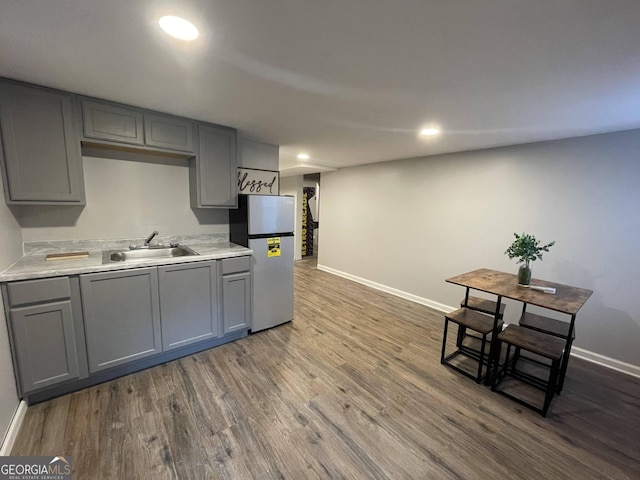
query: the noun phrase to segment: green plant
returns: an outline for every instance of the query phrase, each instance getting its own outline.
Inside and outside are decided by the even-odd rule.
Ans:
[[[529,267],[529,263],[538,259],[542,260],[542,252],[548,252],[550,247],[554,245],[555,241],[549,243],[541,246],[539,241],[532,235],[524,233],[520,235],[514,232],[515,240],[504,253],[510,258],[508,259],[518,258],[518,263],[525,263],[525,267]]]

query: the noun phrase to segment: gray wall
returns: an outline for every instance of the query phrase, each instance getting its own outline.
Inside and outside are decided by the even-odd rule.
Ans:
[[[8,338],[4,309],[0,304],[0,424],[0,440],[3,438],[19,402],[17,395]],[[4,201],[0,200],[0,272],[22,256],[22,240],[20,228]],[[2,190],[2,179],[0,175],[0,190]]]
[[[238,141],[238,167],[253,169],[279,171],[279,146],[265,143],[241,137]]]
[[[496,149],[382,163],[345,169],[322,175],[322,244],[318,264],[449,306],[455,306],[463,296],[463,289],[443,282],[449,276],[484,267],[516,273],[517,265],[503,254],[517,232],[530,232],[543,242],[554,240],[558,243],[539,261],[533,262],[533,277],[591,289],[595,292],[578,315],[576,346],[640,367],[640,297],[638,290],[640,227],[640,130],[615,133]],[[507,321],[517,321],[517,304],[507,308]]]
[[[137,158],[133,161],[122,159],[89,157],[85,155],[83,159],[86,194],[86,207],[21,207],[15,210],[20,224],[24,242],[49,240],[131,238],[145,236],[155,229],[159,230],[161,235],[183,234],[228,233],[228,211],[223,209],[190,209],[188,173],[186,160],[154,158],[152,162],[144,162]]]

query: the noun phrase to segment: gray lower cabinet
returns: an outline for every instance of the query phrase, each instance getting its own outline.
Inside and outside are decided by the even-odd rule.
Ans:
[[[93,373],[144,358],[162,352],[158,287],[158,274],[156,266],[115,272],[88,274],[81,275],[80,280],[84,313],[89,371]]]
[[[241,256],[214,260],[206,260],[154,267],[9,282],[0,284],[7,320],[11,350],[20,396],[29,402],[42,400],[133,371],[244,337],[248,334],[251,323],[252,256]]]
[[[79,374],[72,312],[70,300],[47,304],[13,309],[9,313],[14,343],[13,347],[16,354],[16,364],[20,379],[21,388],[23,392],[28,392],[76,378]]]
[[[249,328],[251,317],[251,272],[242,272],[222,276],[223,329],[223,333],[226,334],[239,330]]]
[[[168,266],[158,267],[162,340],[163,352],[173,349],[220,336],[221,330],[219,326],[218,305],[218,289],[216,260]]]
[[[243,256],[223,259],[219,262],[222,287],[222,293],[223,333],[226,334],[239,330],[251,328],[251,290],[252,286],[251,261],[251,256]]]
[[[84,331],[82,323],[82,311],[79,307],[79,295],[77,291],[77,278],[59,277],[12,282],[1,285],[7,316],[11,347],[19,390],[22,394],[32,392],[64,382],[86,376],[86,358],[84,358]]]
[[[190,161],[190,187],[192,208],[237,208],[237,133],[235,129],[205,124],[199,124],[197,130],[197,148],[196,157]]]
[[[2,167],[5,190],[6,203],[20,205],[85,205],[85,197],[80,140],[79,123],[74,106],[75,99],[73,95],[43,88],[5,81],[0,81],[0,127],[2,138],[2,148],[0,152],[0,163]]]

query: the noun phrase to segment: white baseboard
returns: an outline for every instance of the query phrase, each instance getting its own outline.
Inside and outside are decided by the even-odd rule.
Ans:
[[[447,313],[454,311],[457,307],[452,307],[378,283],[347,273],[322,265],[318,264],[317,268],[321,270],[362,284],[370,287],[426,306],[442,312]],[[571,348],[571,355],[576,357],[620,372],[640,378],[640,366],[630,364],[596,353],[574,346]]]
[[[576,357],[620,372],[640,378],[640,367],[627,363],[596,353],[574,346],[571,350],[571,355]]]
[[[424,305],[444,313],[448,313],[456,309],[446,305],[412,294],[378,283],[350,274],[340,271],[318,264],[317,269],[363,284],[370,287],[408,300],[420,304]]]
[[[8,456],[11,452],[27,410],[27,404],[23,399],[19,404],[15,412],[0,449],[0,456]]]

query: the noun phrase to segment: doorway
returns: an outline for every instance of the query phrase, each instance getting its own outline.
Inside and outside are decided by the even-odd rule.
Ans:
[[[303,192],[301,206],[302,223],[301,248],[301,254],[302,258],[309,257],[313,257],[317,258],[319,245],[319,220],[320,210],[319,206],[320,184],[320,173],[314,174],[307,174],[303,176]]]

